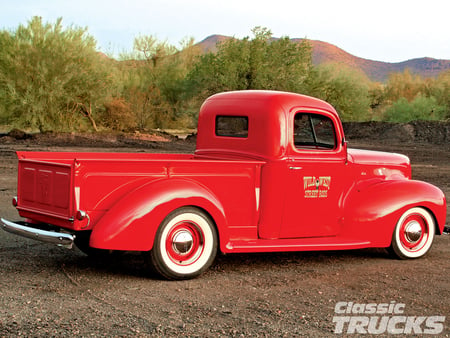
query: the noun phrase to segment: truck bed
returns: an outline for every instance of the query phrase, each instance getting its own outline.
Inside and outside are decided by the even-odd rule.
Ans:
[[[259,202],[260,174],[261,166],[266,162],[249,160],[223,160],[201,159],[189,154],[109,153],[34,152],[18,152],[19,164],[18,191],[18,209],[21,216],[33,221],[51,224],[72,230],[84,230],[93,228],[106,212],[111,209],[130,192],[154,181],[175,178],[193,181],[211,191],[222,203],[229,216],[229,225],[244,228],[256,234]],[[83,210],[89,214],[90,220],[88,228],[76,219],[77,210]]]

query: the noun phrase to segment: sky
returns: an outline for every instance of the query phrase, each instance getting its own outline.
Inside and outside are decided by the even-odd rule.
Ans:
[[[266,27],[272,32],[274,37],[306,38],[328,42],[356,56],[373,60],[389,62],[400,62],[415,58],[428,57],[440,59],[450,59],[450,0],[298,0],[148,0],[0,0],[0,29],[14,30],[21,24],[25,24],[34,16],[41,16],[45,22],[53,23],[61,16],[65,26],[87,27],[89,34],[96,39],[98,49],[109,54],[117,55],[123,52],[132,52],[134,37],[150,35],[179,47],[183,38],[192,37],[198,42],[213,34],[218,34],[240,38],[253,36],[251,30],[257,26]]]

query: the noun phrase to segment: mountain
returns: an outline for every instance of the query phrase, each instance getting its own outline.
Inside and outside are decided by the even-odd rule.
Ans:
[[[435,77],[442,72],[450,69],[450,60],[443,60],[426,57],[413,59],[396,63],[377,61],[361,58],[353,55],[336,46],[329,43],[317,40],[308,40],[312,47],[312,56],[313,64],[317,65],[327,63],[337,63],[346,65],[363,71],[371,80],[383,82],[387,80],[390,73],[397,72],[402,72],[408,68],[412,73],[417,74],[423,77]],[[220,35],[211,35],[198,43],[203,52],[213,52],[217,51],[216,44],[231,39],[231,37]],[[304,39],[291,39],[295,42],[300,42]]]

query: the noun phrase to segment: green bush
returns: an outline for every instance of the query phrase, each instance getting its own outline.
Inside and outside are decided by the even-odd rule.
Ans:
[[[418,95],[413,101],[409,102],[406,98],[402,97],[387,108],[384,115],[384,119],[389,122],[408,122],[416,120],[440,120],[445,119],[447,112],[447,107],[443,105],[439,105],[437,101],[434,97],[426,97],[422,95]]]

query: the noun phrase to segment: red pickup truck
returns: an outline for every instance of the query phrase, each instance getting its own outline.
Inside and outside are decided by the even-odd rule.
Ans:
[[[435,234],[444,233],[446,213],[446,200],[442,191],[428,183],[412,180],[409,159],[402,155],[371,151],[348,149],[340,119],[334,108],[324,101],[298,94],[270,91],[238,91],[217,94],[207,99],[201,107],[198,124],[197,146],[194,154],[150,154],[41,152],[19,152],[18,195],[12,201],[25,222],[12,222],[2,219],[4,230],[48,242],[71,247],[73,242],[83,251],[92,253],[99,249],[147,252],[154,267],[164,277],[170,279],[184,279],[196,277],[210,266],[219,250],[223,253],[357,249],[372,247],[388,248],[395,256],[404,259],[421,257],[429,251]]]

